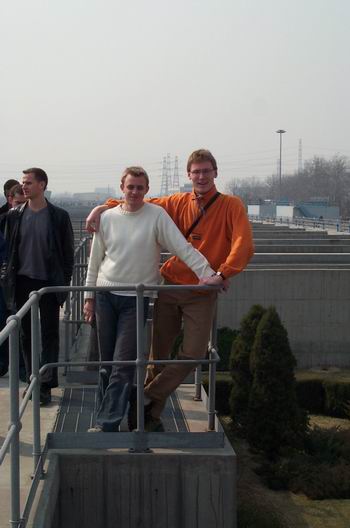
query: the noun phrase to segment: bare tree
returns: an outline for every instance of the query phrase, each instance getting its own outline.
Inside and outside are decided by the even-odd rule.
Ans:
[[[328,160],[321,157],[316,157],[305,162],[305,166],[303,171],[288,175],[285,175],[282,179],[282,196],[291,201],[296,202],[307,201],[316,197],[321,197],[327,199],[329,203],[340,207],[340,212],[342,217],[350,217],[350,178],[349,161],[345,156],[337,155]],[[248,179],[239,179],[231,181],[227,186],[228,192],[238,195],[242,198],[245,203],[258,202],[267,199],[276,199],[279,195],[279,179],[276,175],[263,179],[254,178]]]

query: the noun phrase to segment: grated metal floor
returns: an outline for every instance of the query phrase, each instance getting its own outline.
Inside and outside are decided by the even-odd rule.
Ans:
[[[97,387],[90,387],[79,387],[65,388],[61,402],[54,430],[55,433],[76,432],[85,432],[94,425],[95,421],[97,394]],[[162,415],[163,424],[166,432],[188,432],[189,428],[176,393],[174,393],[168,400],[167,405]],[[122,420],[121,431],[128,431],[126,420]]]

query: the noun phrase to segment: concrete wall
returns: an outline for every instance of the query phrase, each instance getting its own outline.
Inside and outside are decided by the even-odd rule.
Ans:
[[[232,328],[238,328],[241,319],[248,311],[253,304],[260,304],[266,307],[274,305],[287,329],[292,350],[297,360],[299,369],[317,366],[327,366],[350,367],[350,270],[315,269],[299,270],[247,270],[231,280],[232,284],[227,294],[220,294],[218,306],[218,326],[228,326]]]
[[[92,450],[91,451],[50,454],[57,469],[57,464],[54,459],[58,457],[59,474],[47,473],[52,476],[47,481],[38,505],[36,518],[33,525],[37,528],[117,528],[192,528],[197,526],[203,528],[236,528],[236,459],[232,447],[228,445],[220,450],[210,449],[173,451],[165,450],[150,454],[140,453],[129,454],[126,450],[115,450],[111,452]],[[60,483],[59,493],[54,493],[56,478]]]

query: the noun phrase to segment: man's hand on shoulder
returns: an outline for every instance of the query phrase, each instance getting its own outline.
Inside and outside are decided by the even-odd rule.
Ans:
[[[94,208],[90,213],[86,219],[86,223],[85,226],[86,230],[90,233],[98,232],[99,231],[100,219],[101,214],[108,209],[108,206],[103,204]]]

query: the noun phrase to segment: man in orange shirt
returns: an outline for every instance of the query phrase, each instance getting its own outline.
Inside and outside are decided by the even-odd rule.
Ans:
[[[183,234],[207,259],[213,269],[218,271],[215,275],[205,280],[206,284],[217,285],[226,290],[229,285],[229,278],[241,272],[247,265],[254,252],[251,229],[244,205],[238,197],[218,193],[214,183],[217,173],[217,162],[208,150],[201,149],[195,151],[190,155],[187,165],[187,172],[193,186],[192,192],[174,194],[166,197],[152,198],[151,202],[164,207]],[[168,359],[174,342],[181,329],[183,320],[184,337],[178,359],[200,359],[205,358],[216,305],[217,291],[200,292],[185,290],[187,291],[160,291],[154,307],[151,359],[158,360]],[[168,396],[180,385],[188,374],[193,369],[193,365],[177,364],[168,364],[164,366],[152,365],[148,367],[145,385],[145,430],[150,431],[162,431],[163,427],[160,417]],[[165,284],[197,284],[198,280],[194,273],[177,257],[172,257],[162,266],[161,271]],[[97,230],[99,215],[107,206],[99,206],[87,217],[87,228],[92,231],[94,222]],[[132,403],[129,415],[129,428],[136,428],[134,407]],[[115,207],[120,202],[112,199],[107,202],[108,207]]]

